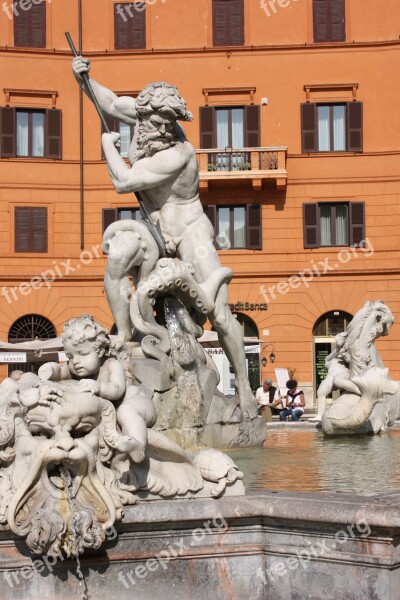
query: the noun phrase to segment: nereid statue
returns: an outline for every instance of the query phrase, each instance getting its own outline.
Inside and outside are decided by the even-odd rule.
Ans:
[[[317,392],[319,413],[323,431],[327,435],[354,434],[371,432],[377,433],[393,425],[400,412],[400,389],[398,383],[390,379],[374,343],[380,336],[386,336],[394,321],[391,311],[382,301],[368,302],[358,311],[344,333],[336,335],[336,349],[325,359],[328,370],[327,377],[323,380]],[[341,389],[341,395],[328,407],[326,398],[333,389]]]

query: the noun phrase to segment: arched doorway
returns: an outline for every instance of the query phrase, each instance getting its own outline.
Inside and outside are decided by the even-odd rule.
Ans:
[[[37,340],[45,340],[52,339],[57,337],[56,329],[49,319],[37,314],[28,314],[16,320],[10,328],[8,338],[8,342],[15,344]],[[25,363],[14,363],[9,365],[9,375],[12,371],[19,370],[29,372],[37,373],[39,368],[45,362],[39,358],[38,360],[33,359]]]
[[[313,379],[314,383],[314,397],[316,397],[316,392],[322,380],[326,377],[327,371],[325,365],[325,358],[335,349],[335,336],[345,331],[353,316],[346,312],[337,310],[338,311],[331,311],[322,315],[316,322],[313,329],[313,353],[314,375]]]
[[[251,389],[255,392],[260,384],[260,355],[259,332],[256,323],[248,315],[241,313],[234,313],[242,328],[243,336],[245,344],[245,352],[248,377]]]

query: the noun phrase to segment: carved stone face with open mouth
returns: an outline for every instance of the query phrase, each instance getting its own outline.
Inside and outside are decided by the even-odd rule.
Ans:
[[[103,434],[103,428],[116,428],[115,410],[112,404],[87,392],[79,392],[76,380],[56,384],[63,393],[58,401],[50,402],[46,405],[32,403],[32,389],[30,389],[29,406],[14,416],[14,444],[15,458],[9,469],[10,484],[7,520],[11,529],[18,535],[27,535],[27,543],[33,552],[57,553],[62,548],[72,555],[82,551],[87,546],[98,547],[104,539],[104,531],[112,526],[121,508],[121,503],[104,483],[104,477],[111,481],[116,479],[107,463],[114,451],[108,447]],[[80,547],[74,547],[71,531],[80,533],[74,543]],[[25,391],[20,391],[20,399],[23,406]],[[37,394],[41,394],[39,385]]]

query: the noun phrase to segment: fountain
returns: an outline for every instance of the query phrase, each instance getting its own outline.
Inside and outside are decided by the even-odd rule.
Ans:
[[[172,593],[177,600],[233,599],[356,598],[395,599],[400,583],[397,543],[400,521],[397,493],[367,497],[264,490],[245,496],[242,472],[231,457],[214,448],[256,446],[264,442],[266,427],[257,416],[256,404],[247,381],[242,334],[228,307],[227,285],[233,275],[230,269],[222,268],[213,245],[213,231],[199,201],[197,157],[178,122],[192,119],[176,87],[160,81],[145,87],[137,99],[119,97],[88,78],[89,61],[76,56],[73,65],[75,76],[100,111],[138,125],[129,155],[130,168],[118,153],[119,135],[105,130],[103,148],[112,181],[118,193],[136,192],[140,202],[144,220],[114,222],[104,233],[103,247],[108,257],[104,288],[119,332],[115,339],[88,314],[66,322],[62,337],[68,362],[43,364],[38,375],[22,374],[18,380],[7,378],[0,385],[0,568],[3,572],[1,600],[131,598],[148,600]],[[374,392],[373,406],[397,389],[377,359],[360,373],[354,357],[345,364],[347,353],[332,358],[348,372],[346,402],[367,404],[357,391]],[[208,316],[237,375],[238,405],[217,392],[218,375],[214,366],[197,341]],[[377,338],[391,322],[387,307],[375,304],[368,308],[367,324],[374,322]],[[330,407],[322,418],[322,426],[328,435],[336,425],[337,413]],[[350,416],[351,428],[363,425]],[[369,358],[375,357],[369,342]]]

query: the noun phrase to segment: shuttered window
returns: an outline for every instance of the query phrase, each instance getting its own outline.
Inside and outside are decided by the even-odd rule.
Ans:
[[[15,207],[15,212],[14,216],[15,224],[15,252],[22,252],[43,253],[48,251],[48,241],[47,208],[41,207]]]
[[[256,105],[250,105],[242,107],[209,107],[211,106],[200,107],[200,142],[201,148],[223,148],[260,147],[260,107]]]
[[[56,159],[62,159],[62,118],[61,111],[56,109],[42,110],[44,111],[2,107],[0,111],[0,149],[2,158],[27,157],[42,157]]]
[[[213,46],[239,46],[244,45],[244,0],[213,0]]]
[[[142,49],[146,48],[146,2],[127,2],[114,4],[114,23],[115,49],[119,50],[138,49]]]
[[[25,3],[25,11],[20,5],[17,1],[13,4],[14,22],[14,46],[19,47],[27,47],[46,48],[46,1],[43,0],[39,5],[37,1],[28,5]]]
[[[261,205],[255,205],[249,204],[241,206],[223,206],[209,205],[204,207],[204,211],[210,220],[214,228],[215,245],[218,250],[241,249],[262,249]]]
[[[351,202],[349,203],[307,203],[303,205],[303,214],[304,248],[310,248],[341,246],[360,245],[365,238],[365,203],[361,202]]]
[[[102,209],[102,228],[103,234],[108,226],[115,222],[115,221],[127,219],[138,220],[142,219],[141,212],[139,208],[113,208],[109,209]]]
[[[346,37],[345,10],[345,0],[313,0],[314,42],[341,42],[345,41]]]
[[[325,104],[305,103],[301,105],[302,153],[319,152],[363,152],[363,102],[354,102],[339,104]]]

